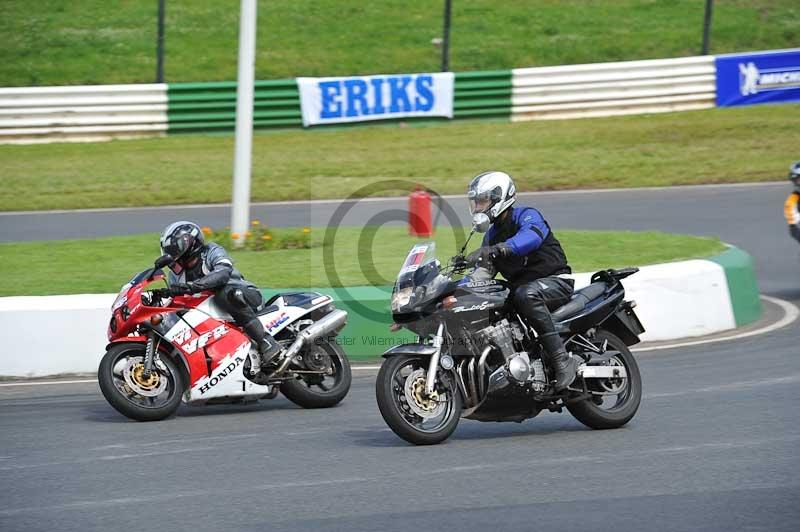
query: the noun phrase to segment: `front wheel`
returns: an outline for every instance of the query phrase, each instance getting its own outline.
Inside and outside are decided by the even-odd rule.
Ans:
[[[168,356],[162,356],[148,376],[144,377],[145,344],[138,343],[114,344],[100,362],[98,373],[98,382],[103,395],[112,407],[125,416],[138,421],[157,421],[168,417],[174,413],[179,406],[185,386],[183,375],[173,361]]]
[[[401,438],[413,444],[420,445],[437,444],[447,439],[456,428],[460,418],[462,407],[462,398],[454,382],[445,375],[439,380],[432,395],[425,394],[425,387],[429,357],[393,356],[384,361],[379,371],[376,381],[376,398],[381,415],[390,428]]]
[[[299,363],[293,362],[290,371],[294,370],[294,377],[281,383],[280,390],[289,400],[304,408],[326,408],[334,406],[343,400],[350,388],[352,376],[349,361],[343,349],[333,341],[325,341],[313,344],[301,350]]]
[[[571,414],[583,424],[594,429],[611,429],[623,426],[633,418],[639,407],[642,391],[642,382],[638,366],[635,359],[625,343],[616,336],[606,331],[600,330],[596,335],[594,343],[601,346],[607,339],[606,353],[612,353],[609,364],[624,366],[628,377],[624,379],[587,379],[587,387],[593,394],[590,399],[566,406]]]

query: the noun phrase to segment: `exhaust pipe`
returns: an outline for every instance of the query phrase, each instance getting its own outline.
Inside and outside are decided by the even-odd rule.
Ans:
[[[285,371],[293,358],[304,346],[309,344],[318,338],[329,333],[337,332],[346,325],[347,317],[347,312],[341,309],[337,309],[310,325],[298,333],[296,340],[290,345],[283,355],[284,359],[273,375],[278,375]]]

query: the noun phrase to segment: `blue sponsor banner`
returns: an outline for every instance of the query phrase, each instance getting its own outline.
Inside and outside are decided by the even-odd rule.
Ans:
[[[408,117],[453,117],[453,97],[454,75],[450,72],[446,73],[382,75],[355,77],[297,78],[304,126],[323,124],[355,122]]]
[[[724,55],[715,57],[716,69],[717,97],[717,106],[736,106],[766,103],[800,102],[800,49],[769,52]]]

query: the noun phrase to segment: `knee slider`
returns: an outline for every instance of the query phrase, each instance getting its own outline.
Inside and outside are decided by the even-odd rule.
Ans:
[[[227,290],[227,294],[229,302],[239,308],[245,308],[248,306],[242,290],[238,288]]]

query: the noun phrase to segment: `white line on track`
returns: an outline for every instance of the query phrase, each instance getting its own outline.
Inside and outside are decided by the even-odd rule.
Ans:
[[[606,193],[643,192],[670,192],[670,191],[737,188],[748,188],[770,186],[777,186],[786,187],[785,181],[772,181],[768,182],[692,185],[683,185],[656,187],[612,188],[519,192],[517,196],[566,195]],[[211,204],[165,205],[160,206],[103,208],[83,209],[68,209],[41,211],[16,211],[0,212],[0,217],[5,216],[50,214],[70,214],[114,212],[129,212],[163,210],[196,209],[213,208],[229,208],[231,203],[215,203]],[[406,200],[405,196],[393,197],[353,198],[322,199],[301,201],[287,201],[259,202],[251,203],[251,207],[266,207],[288,205],[314,205],[335,204],[345,202],[374,202],[401,201]],[[440,196],[445,199],[465,199],[465,194],[452,194]]]
[[[417,482],[421,478],[438,476],[445,473],[466,473],[472,475],[477,471],[497,472],[507,470],[517,471],[524,469],[540,470],[546,467],[560,467],[564,464],[572,464],[580,462],[601,463],[627,462],[631,459],[643,459],[652,461],[654,457],[667,454],[737,451],[778,445],[791,444],[800,441],[800,435],[733,441],[720,441],[700,443],[692,445],[661,447],[634,451],[618,451],[614,453],[574,455],[561,456],[557,458],[545,458],[539,457],[503,462],[491,462],[483,464],[468,464],[408,472],[390,473],[374,477],[345,477],[307,481],[286,482],[249,486],[249,492],[297,489],[304,493],[310,489],[349,484],[356,484],[366,490],[370,489],[367,483],[391,480]],[[38,513],[71,510],[82,510],[114,506],[128,506],[145,503],[190,498],[203,498],[218,492],[220,486],[213,486],[207,489],[184,490],[121,498],[80,500],[71,502],[39,505],[32,507],[0,508],[0,516],[10,516],[34,512]]]
[[[63,380],[41,381],[22,382],[0,383],[0,387],[23,386],[36,386],[45,385],[68,384],[91,383],[96,383],[98,379],[81,379],[79,380]]]
[[[723,392],[736,392],[759,387],[795,384],[800,382],[800,375],[790,375],[788,376],[757,380],[734,382],[724,384],[674,392],[670,392],[647,394],[643,395],[643,399],[650,400],[650,399],[674,397],[692,394]]]
[[[641,352],[670,349],[708,344],[712,343],[736,340],[769,333],[787,326],[794,322],[800,315],[800,310],[797,306],[790,302],[769,296],[761,295],[761,298],[780,307],[784,311],[784,316],[776,322],[761,328],[724,337],[693,341],[689,341],[657,346],[639,348],[631,350],[634,352]]]
[[[674,343],[656,346],[638,348],[631,350],[636,353],[642,352],[673,349],[736,340],[769,333],[787,326],[797,320],[800,315],[800,308],[790,302],[769,296],[761,295],[761,298],[780,307],[785,314],[780,320],[761,328],[724,337]],[[83,380],[44,381],[0,383],[0,387],[31,386],[54,385],[86,383],[96,383],[98,379],[81,379]],[[376,371],[380,365],[366,365],[364,366],[352,366],[351,369],[355,371]]]

